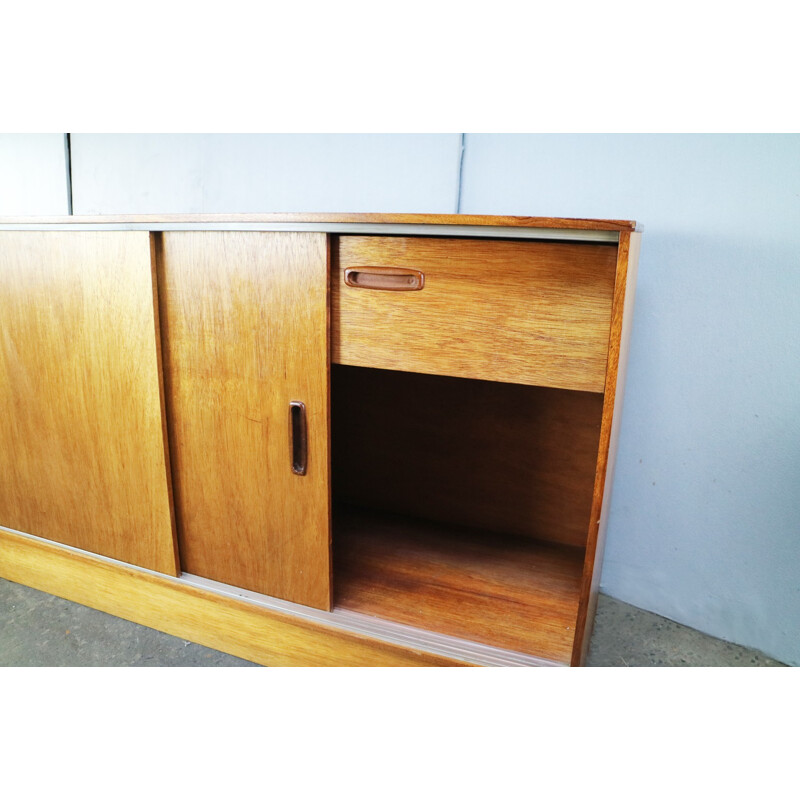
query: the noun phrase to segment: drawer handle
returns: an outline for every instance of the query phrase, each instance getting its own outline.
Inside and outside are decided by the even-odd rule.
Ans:
[[[290,428],[291,464],[292,472],[297,475],[305,475],[307,471],[307,432],[306,411],[304,403],[293,400],[290,404]]]
[[[388,267],[359,267],[345,270],[344,280],[346,285],[355,288],[371,289],[393,291],[417,291],[423,289],[425,280],[423,273],[417,270]]]

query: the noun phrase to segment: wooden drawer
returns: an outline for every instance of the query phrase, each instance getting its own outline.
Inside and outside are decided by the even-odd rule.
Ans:
[[[405,237],[341,236],[332,276],[332,361],[341,364],[600,392],[604,390],[617,245]]]

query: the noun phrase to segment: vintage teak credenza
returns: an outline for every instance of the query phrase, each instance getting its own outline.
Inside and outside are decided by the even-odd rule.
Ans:
[[[267,214],[0,219],[0,576],[267,665],[580,665],[586,656],[596,601],[641,233],[629,221],[483,216]]]

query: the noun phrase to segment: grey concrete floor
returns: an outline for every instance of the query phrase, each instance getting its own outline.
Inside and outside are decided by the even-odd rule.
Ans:
[[[250,667],[256,664],[215,651],[0,578],[0,666],[104,666]],[[760,653],[712,637],[601,594],[588,662],[591,666],[784,666]]]
[[[786,665],[759,652],[708,635],[655,614],[601,594],[589,651],[588,666],[605,667],[683,667],[687,666],[700,667],[718,666],[731,667],[778,667]]]

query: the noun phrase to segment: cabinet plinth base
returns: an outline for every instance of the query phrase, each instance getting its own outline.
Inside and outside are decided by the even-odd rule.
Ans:
[[[0,577],[266,666],[559,666],[554,662],[484,646],[391,623],[370,624],[368,616],[346,611],[324,612],[257,595],[221,586],[189,576],[172,578],[0,527]]]

